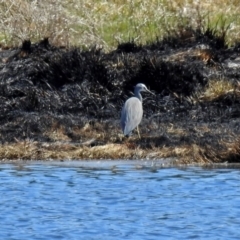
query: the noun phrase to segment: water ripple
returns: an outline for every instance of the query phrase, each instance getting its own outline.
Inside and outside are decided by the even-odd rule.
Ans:
[[[239,227],[240,223],[240,171],[236,168],[220,168],[206,169],[198,167],[184,168],[153,168],[147,165],[140,169],[132,163],[110,163],[102,164],[90,163],[83,165],[72,162],[67,164],[54,163],[48,164],[41,163],[5,164],[0,164],[0,218],[1,224],[0,239],[79,239],[212,239],[240,239]]]

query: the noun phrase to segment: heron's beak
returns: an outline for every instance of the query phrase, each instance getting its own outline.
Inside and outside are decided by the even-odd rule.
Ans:
[[[156,95],[154,93],[147,89],[146,90],[147,92],[153,95]]]

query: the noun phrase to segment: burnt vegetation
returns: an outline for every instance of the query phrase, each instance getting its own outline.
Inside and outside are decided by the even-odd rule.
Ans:
[[[239,144],[236,140],[240,130],[240,57],[240,43],[231,47],[227,47],[224,34],[220,35],[210,29],[204,31],[189,29],[183,29],[176,34],[144,45],[138,45],[131,41],[119,44],[116,50],[106,53],[101,49],[94,47],[88,50],[82,50],[76,47],[68,48],[51,46],[47,38],[33,45],[29,40],[23,42],[20,48],[1,50],[0,55],[0,134],[2,144],[29,139],[40,142],[51,142],[55,140],[45,133],[61,127],[70,142],[79,142],[89,140],[91,133],[84,135],[82,130],[88,124],[92,130],[105,133],[104,137],[98,139],[94,144],[101,145],[111,142],[120,143],[119,137],[112,137],[120,134],[119,119],[121,109],[125,100],[132,95],[133,86],[139,83],[144,83],[150,90],[154,92],[155,96],[145,94],[143,98],[144,118],[140,127],[143,136],[141,140],[132,140],[134,145],[142,148],[175,147],[195,144],[208,150],[202,153],[206,158],[210,158],[214,161],[239,161]],[[225,79],[233,86],[230,91],[214,96],[210,99],[202,97],[210,81]],[[234,145],[235,152],[227,155],[227,144]],[[221,157],[215,154],[221,150]]]

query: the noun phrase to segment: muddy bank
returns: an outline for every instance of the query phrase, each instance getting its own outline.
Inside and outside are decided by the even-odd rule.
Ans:
[[[201,163],[216,162],[239,162],[240,147],[238,137],[240,130],[240,56],[240,43],[232,47],[227,47],[224,35],[218,36],[212,31],[208,30],[204,32],[188,29],[177,34],[145,45],[137,45],[133,42],[120,44],[116,50],[106,53],[101,49],[94,48],[87,50],[82,50],[78,48],[58,48],[50,44],[47,39],[35,44],[24,40],[22,47],[15,49],[1,49],[0,54],[0,134],[1,140],[0,159],[57,159],[126,158],[133,159],[142,158],[155,159],[163,157],[175,157],[183,163],[197,162]],[[155,96],[143,94],[144,118],[140,126],[142,138],[139,140],[136,133],[129,139],[123,139],[119,124],[120,112],[125,100],[132,95],[133,86],[138,83],[145,83]]]

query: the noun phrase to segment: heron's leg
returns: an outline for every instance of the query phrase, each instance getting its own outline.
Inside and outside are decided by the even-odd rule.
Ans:
[[[137,125],[137,130],[139,139],[141,139],[141,138],[138,126]]]

